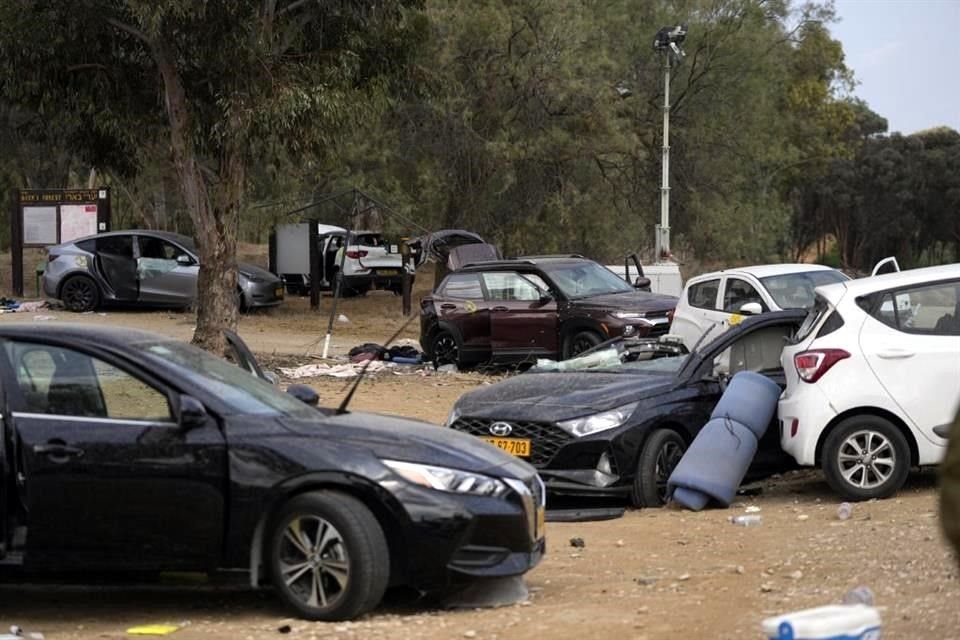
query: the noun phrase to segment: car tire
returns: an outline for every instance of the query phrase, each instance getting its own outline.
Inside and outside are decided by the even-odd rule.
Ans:
[[[85,312],[94,310],[98,307],[101,295],[96,282],[87,275],[75,275],[68,278],[63,284],[60,291],[60,297],[66,309],[75,312]]]
[[[450,331],[445,329],[440,329],[433,337],[430,344],[430,355],[435,365],[454,364],[459,368],[462,364],[460,352],[460,343],[456,336]]]
[[[570,333],[563,342],[563,353],[564,359],[569,359],[601,343],[603,339],[599,333],[591,330],[585,330]]]
[[[848,418],[831,431],[824,443],[821,464],[828,483],[832,489],[848,500],[858,501],[890,497],[903,486],[908,476],[911,462],[909,445],[903,433],[887,419],[873,415],[861,415]],[[867,459],[860,458],[865,454]]]
[[[663,506],[667,499],[667,480],[687,449],[687,444],[681,435],[671,429],[657,429],[647,437],[637,461],[631,493],[631,503],[638,508]]]
[[[344,494],[333,492],[312,492],[293,497],[282,509],[275,519],[270,538],[269,559],[271,580],[282,599],[305,620],[338,621],[353,619],[375,608],[380,602],[388,584],[390,563],[389,551],[382,528],[368,508],[360,501]]]

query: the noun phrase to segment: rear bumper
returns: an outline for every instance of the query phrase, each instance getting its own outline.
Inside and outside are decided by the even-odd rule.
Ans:
[[[780,436],[781,446],[785,452],[794,458],[799,465],[812,466],[816,464],[816,449],[818,441],[824,429],[837,414],[831,407],[828,399],[821,389],[815,385],[801,383],[790,395],[784,394],[778,404],[778,415],[780,422]]]

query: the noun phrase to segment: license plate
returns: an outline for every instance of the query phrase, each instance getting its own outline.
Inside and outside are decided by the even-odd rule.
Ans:
[[[384,276],[392,276],[396,275],[400,272],[399,271],[394,269],[384,269],[378,271],[378,274]]]
[[[513,455],[521,457],[529,457],[531,454],[531,442],[529,439],[509,438],[496,438],[486,437],[484,440]]]
[[[284,288],[283,286],[280,286],[276,287],[275,292],[276,297],[281,298],[285,297],[284,296]]]

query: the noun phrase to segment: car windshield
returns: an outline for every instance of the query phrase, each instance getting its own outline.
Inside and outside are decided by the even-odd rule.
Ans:
[[[186,386],[199,389],[220,399],[236,414],[265,416],[316,417],[316,410],[239,367],[193,346],[175,341],[138,342],[131,346],[145,358],[168,366],[173,364],[182,375]]]
[[[596,263],[589,261],[567,263],[545,266],[544,269],[562,292],[569,298],[580,298],[605,294],[630,292],[634,290],[627,282],[608,269]]]
[[[814,289],[819,286],[845,281],[849,279],[846,275],[836,270],[827,270],[799,272],[765,277],[760,279],[764,286],[768,291],[778,307],[785,310],[790,309],[809,309],[814,305],[815,299]]]

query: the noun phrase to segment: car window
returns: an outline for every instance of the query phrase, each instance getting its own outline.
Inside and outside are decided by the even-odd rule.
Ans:
[[[175,245],[159,238],[144,236],[140,236],[138,240],[141,258],[164,260],[176,260],[179,255],[186,255],[184,251]]]
[[[121,235],[119,236],[106,236],[96,238],[96,248],[98,253],[127,258],[133,258],[133,237],[129,235]]]
[[[27,411],[32,413],[149,421],[173,421],[167,395],[128,373],[104,361],[81,352],[61,347],[9,341],[5,346],[9,357],[14,364],[18,384],[23,394]]]
[[[369,233],[367,234],[359,234],[355,236],[354,241],[355,244],[367,246],[378,247],[383,245],[382,235]]]
[[[687,295],[689,306],[706,309],[715,309],[720,282],[719,278],[694,284],[689,287]]]
[[[897,330],[908,333],[931,335],[960,336],[960,282],[950,282],[924,286],[884,294],[872,314],[875,318]]]
[[[535,301],[539,300],[542,292],[547,290],[546,285],[540,290],[526,275],[522,277],[516,273],[504,272],[490,272],[482,275],[487,294],[487,300],[496,301]]]
[[[760,278],[761,282],[775,302],[782,309],[808,309],[812,307],[815,301],[814,289],[819,286],[849,280],[848,276],[839,271],[831,269],[829,270],[809,271],[771,276]]]
[[[440,295],[444,297],[460,299],[483,299],[483,292],[478,274],[472,273],[468,274],[453,274],[449,276],[440,291]]]
[[[783,349],[794,330],[795,325],[787,326],[779,325],[755,330],[748,333],[735,341],[713,358],[713,375],[733,375],[741,371],[768,372],[778,371],[782,369],[780,357]]]
[[[734,313],[739,312],[742,306],[749,303],[757,303],[761,305],[761,309],[765,312],[769,310],[762,298],[754,286],[745,280],[738,278],[728,278],[725,286],[723,306],[723,311]]]

